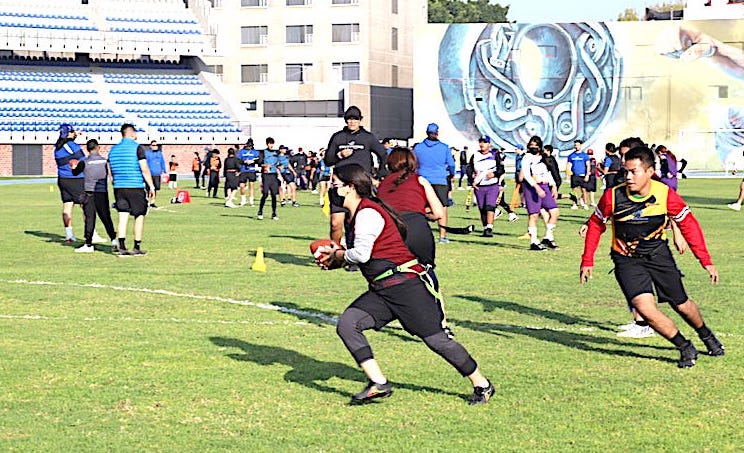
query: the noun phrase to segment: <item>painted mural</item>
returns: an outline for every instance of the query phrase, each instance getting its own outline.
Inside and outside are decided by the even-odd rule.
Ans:
[[[606,142],[617,142],[628,136],[639,136],[649,143],[663,144],[687,159],[691,169],[719,170],[732,158],[741,159],[744,148],[744,22],[720,20],[716,21],[684,21],[524,24],[477,24],[427,25],[415,51],[416,73],[414,90],[415,132],[420,133],[429,122],[439,122],[442,140],[457,147],[474,142],[480,135],[490,135],[497,145],[510,150],[537,134],[562,152],[571,149],[574,140],[578,138],[601,153]]]

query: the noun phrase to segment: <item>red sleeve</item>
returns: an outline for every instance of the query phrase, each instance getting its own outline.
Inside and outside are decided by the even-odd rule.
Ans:
[[[707,248],[702,230],[697,220],[692,213],[689,207],[676,191],[670,189],[668,193],[667,202],[667,211],[670,217],[679,227],[693,254],[699,261],[703,267],[713,264]]]
[[[594,256],[599,244],[602,233],[606,230],[606,222],[610,220],[612,212],[612,190],[608,190],[602,195],[594,212],[587,221],[588,229],[585,239],[584,249],[581,262],[581,267],[590,267],[594,265]]]

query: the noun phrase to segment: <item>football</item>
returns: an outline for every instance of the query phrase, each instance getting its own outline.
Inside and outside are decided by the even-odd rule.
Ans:
[[[74,159],[70,159],[68,162],[71,169],[75,169],[76,168],[78,164],[78,160]]]
[[[328,253],[333,249],[333,245],[342,249],[343,247],[338,246],[335,242],[329,239],[317,239],[310,244],[310,250],[317,264],[326,269],[335,269],[340,268],[344,263],[340,261],[324,262],[319,261],[322,258],[326,258]]]

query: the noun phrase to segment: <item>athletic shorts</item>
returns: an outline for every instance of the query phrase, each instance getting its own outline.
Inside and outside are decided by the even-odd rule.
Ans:
[[[597,178],[595,177],[590,177],[588,182],[585,183],[586,190],[589,192],[596,192],[597,188]]]
[[[578,187],[582,188],[586,188],[586,183],[584,180],[584,176],[580,176],[573,174],[571,176],[570,185],[572,189]]]
[[[668,303],[672,305],[680,305],[689,299],[683,285],[681,272],[677,267],[671,252],[667,244],[663,244],[652,255],[628,257],[613,251],[611,257],[615,266],[614,273],[619,285],[629,305],[633,298],[645,293],[656,294],[660,303]]]
[[[262,174],[262,184],[261,188],[262,190],[262,194],[270,194],[277,195],[279,192],[279,185],[278,176],[275,174]]]
[[[476,186],[474,191],[477,204],[479,209],[483,210],[487,207],[493,212],[498,204],[498,198],[502,187],[498,184],[492,184],[494,185],[482,186]]]
[[[440,305],[418,277],[413,277],[399,284],[378,290],[366,292],[357,298],[350,306],[362,310],[374,318],[376,331],[380,329],[397,318],[405,330],[412,334],[423,338],[433,335],[442,331],[443,314]]]
[[[248,182],[254,182],[257,180],[257,176],[256,172],[241,172],[238,178],[239,184],[245,185]]]
[[[83,196],[85,195],[84,184],[84,178],[66,178],[58,177],[58,186],[60,190],[61,200],[63,203],[67,203],[71,202],[75,204],[82,204]]]
[[[116,204],[116,208],[118,212],[126,212],[131,214],[132,216],[137,217],[147,214],[148,202],[145,190],[140,188],[119,188],[114,190],[114,196]]]
[[[540,183],[539,185],[545,193],[544,197],[540,198],[535,188],[527,184],[523,184],[523,192],[526,209],[529,215],[539,213],[541,209],[549,210],[558,208],[555,198],[554,198],[549,185],[545,183]]]
[[[159,191],[161,188],[161,176],[159,175],[151,175],[153,181],[154,189],[155,191]]]
[[[440,201],[444,207],[450,206],[448,194],[449,190],[448,185],[444,184],[444,185],[437,184],[432,186],[437,197]]]
[[[172,182],[176,182],[177,180],[177,174],[175,173],[170,173],[169,176],[169,181]]]
[[[289,184],[290,183],[295,183],[295,178],[294,174],[290,173],[282,173],[282,177],[285,182],[285,183]]]
[[[226,175],[225,182],[225,187],[228,189],[236,190],[238,188],[239,182],[239,177],[237,173],[228,172]]]
[[[327,182],[331,180],[331,176],[329,175],[322,175],[324,176],[320,176],[319,181],[322,182]]]

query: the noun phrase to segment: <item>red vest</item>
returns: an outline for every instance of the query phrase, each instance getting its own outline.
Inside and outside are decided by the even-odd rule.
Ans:
[[[422,214],[426,214],[427,199],[424,188],[418,181],[419,175],[415,172],[410,174],[401,184],[396,187],[394,183],[401,172],[397,172],[389,175],[381,182],[378,188],[378,197],[399,212],[408,211],[417,212]]]
[[[384,227],[374,244],[371,255],[371,260],[387,260],[399,266],[416,258],[410,251],[404,242],[399,232],[393,219],[382,206],[364,197],[357,208],[357,213],[363,209],[370,208],[380,213],[384,220]],[[352,220],[352,229],[356,218],[356,214]]]

